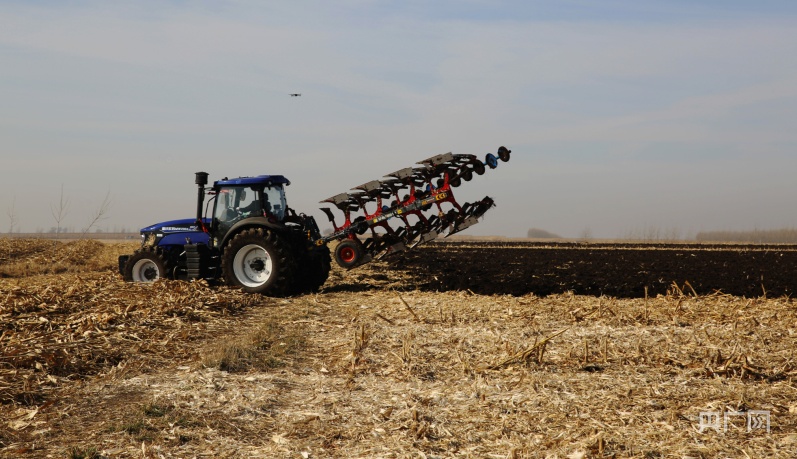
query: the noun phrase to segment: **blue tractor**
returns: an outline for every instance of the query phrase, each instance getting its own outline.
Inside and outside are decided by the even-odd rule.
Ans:
[[[326,244],[317,242],[322,239],[314,217],[297,213],[286,204],[285,189],[291,183],[282,175],[266,175],[217,180],[207,189],[208,173],[196,172],[196,183],[198,187],[196,219],[170,220],[141,229],[142,245],[133,254],[119,256],[119,270],[126,281],[149,282],[162,278],[189,280],[196,279],[223,280],[229,285],[236,286],[247,292],[279,296],[318,291],[329,275],[331,258]],[[204,203],[206,194],[211,196],[206,207]],[[206,214],[212,203],[212,214]]]

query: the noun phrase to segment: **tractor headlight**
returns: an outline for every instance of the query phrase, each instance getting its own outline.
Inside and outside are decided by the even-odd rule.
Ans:
[[[141,234],[142,240],[142,246],[155,246],[163,235],[161,234],[159,235],[153,232],[147,232]]]

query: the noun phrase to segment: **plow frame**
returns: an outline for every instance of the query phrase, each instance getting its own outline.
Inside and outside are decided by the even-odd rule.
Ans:
[[[499,160],[508,161],[510,151],[503,146],[498,149],[498,155],[487,154],[483,163],[475,155],[446,153],[437,155],[418,162],[418,166],[405,168],[386,175],[380,180],[373,180],[322,201],[335,207],[343,214],[344,221],[339,227],[331,208],[321,208],[328,218],[334,229],[332,233],[315,241],[316,245],[323,245],[339,240],[339,248],[335,254],[336,262],[348,269],[362,264],[433,240],[445,232],[447,237],[474,225],[495,203],[489,196],[472,203],[458,204],[452,189],[461,186],[462,180],[471,181],[473,174],[482,175],[488,167],[494,170]],[[395,230],[387,221],[397,217],[404,224]],[[434,205],[438,213],[430,216],[423,214]],[[443,203],[450,203],[453,207],[446,212],[443,208]],[[371,235],[362,242],[359,237],[369,231]],[[419,220],[411,225],[408,217],[413,215]],[[393,198],[391,206],[384,205],[384,200]],[[353,218],[352,213],[361,211],[363,215]],[[375,203],[375,209],[371,212],[366,208]],[[403,191],[409,192],[404,198],[400,196]]]

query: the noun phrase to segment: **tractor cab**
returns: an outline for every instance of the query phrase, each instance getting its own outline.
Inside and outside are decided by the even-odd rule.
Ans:
[[[219,180],[214,183],[211,194],[215,194],[210,232],[220,238],[224,237],[235,224],[245,219],[258,217],[266,219],[273,224],[280,224],[285,220],[287,205],[284,186],[291,184],[284,176],[258,176]]]

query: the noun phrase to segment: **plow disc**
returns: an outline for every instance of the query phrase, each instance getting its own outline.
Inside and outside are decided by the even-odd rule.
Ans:
[[[459,204],[454,197],[453,189],[490,169],[495,169],[500,161],[509,162],[511,150],[501,146],[495,154],[488,152],[483,162],[474,155],[445,153],[419,161],[416,165],[387,174],[381,179],[367,182],[348,191],[326,199],[320,202],[333,206],[321,208],[334,227],[333,233],[320,239],[316,243],[320,245],[339,240],[335,253],[335,261],[343,268],[350,269],[376,259],[385,257],[433,240],[439,237],[453,235],[475,224],[496,203],[488,196],[478,201]],[[339,226],[333,209],[343,216]]]

